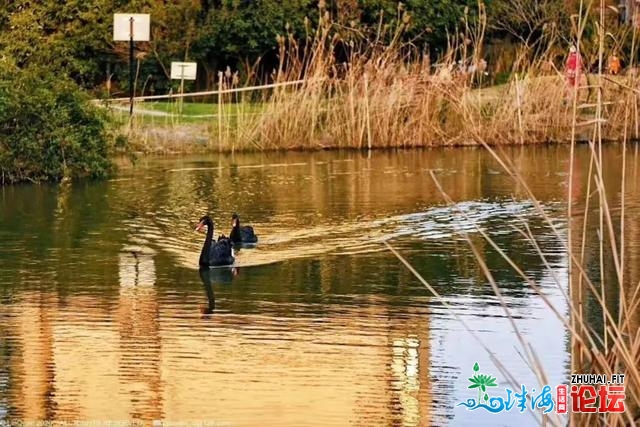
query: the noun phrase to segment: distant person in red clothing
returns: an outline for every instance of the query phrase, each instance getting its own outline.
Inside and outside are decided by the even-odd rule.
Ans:
[[[610,74],[614,75],[618,75],[620,71],[621,67],[621,63],[619,57],[618,59],[617,55],[613,54],[608,59],[608,70]]]
[[[581,59],[579,54],[574,46],[570,46],[569,53],[565,66],[565,74],[567,85],[573,88],[579,83],[580,79],[581,63]]]

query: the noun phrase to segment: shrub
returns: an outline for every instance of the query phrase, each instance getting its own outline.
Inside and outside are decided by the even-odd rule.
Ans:
[[[113,146],[106,114],[98,107],[90,104],[88,97],[71,81],[40,68],[19,69],[6,60],[1,60],[0,68],[0,184],[24,181],[59,180],[66,178],[91,177],[105,177],[112,169],[110,153]]]

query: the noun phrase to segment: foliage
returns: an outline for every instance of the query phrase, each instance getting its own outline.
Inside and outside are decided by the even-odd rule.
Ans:
[[[563,0],[542,0],[538,1],[520,0],[512,0],[508,2],[502,1],[495,2],[494,6],[487,9],[491,18],[491,27],[499,32],[503,32],[515,38],[524,45],[528,47],[537,43],[554,40],[560,33],[570,31],[569,12]]]
[[[411,15],[412,21],[412,25],[408,31],[414,40],[422,40],[423,44],[433,50],[441,52],[447,48],[447,36],[452,33],[455,34],[457,29],[464,26],[462,20],[465,15],[465,10],[468,15],[470,21],[474,21],[478,7],[478,2],[475,0],[467,0],[454,2],[445,0],[434,0],[430,1],[418,0],[408,0],[406,8]],[[486,9],[491,9],[488,5]]]
[[[239,71],[243,82],[256,76],[263,81],[279,63],[278,36],[290,36],[303,45],[322,19],[330,23],[328,41],[360,51],[376,45],[390,45],[390,41],[399,41],[435,58],[443,55],[451,45],[459,44],[467,22],[474,22],[480,5],[484,5],[488,15],[487,38],[510,39],[527,50],[516,61],[525,63],[543,54],[562,55],[576,30],[572,15],[578,12],[574,3],[561,0],[542,0],[533,2],[524,0],[413,0],[291,0],[284,2],[272,0],[177,0],[170,2],[155,0],[116,1],[98,0],[70,0],[62,3],[52,1],[0,0],[0,54],[14,58],[19,68],[31,65],[45,66],[54,72],[69,76],[81,86],[99,93],[107,80],[114,79],[113,93],[128,90],[128,43],[112,41],[113,12],[151,13],[151,42],[136,42],[137,74],[136,92],[165,93],[178,85],[170,80],[170,62],[175,61],[197,61],[200,71],[195,86],[209,89],[216,86],[218,73],[230,67],[231,71]],[[629,31],[614,35],[605,41],[625,59],[629,57]],[[597,17],[592,16],[585,26],[583,45],[585,58],[593,60],[593,26]],[[607,9],[608,21],[616,20],[615,12]],[[591,6],[591,16],[597,11]]]
[[[208,73],[208,80],[212,82],[218,71],[228,66],[243,70],[245,75],[249,75],[253,65],[267,57],[265,65],[267,69],[278,61],[274,60],[277,50],[277,36],[289,32],[300,38],[304,38],[306,32],[305,19],[314,15],[313,0],[296,0],[284,2],[273,0],[241,1],[232,1],[226,0],[203,11],[203,26],[198,38],[193,47],[193,57],[204,66]]]
[[[89,104],[87,98],[72,81],[55,76],[49,72],[34,66],[22,69],[6,60],[0,61],[0,183],[51,179],[55,180],[88,176],[93,177],[105,177],[110,171],[112,166],[109,157],[111,147],[104,112]]]
[[[147,86],[165,93],[172,84],[169,73],[171,61],[195,60],[201,68],[198,86],[215,87],[217,73],[228,66],[248,78],[252,77],[257,63],[265,75],[278,65],[278,35],[290,35],[300,41],[305,40],[317,25],[322,14],[333,24],[330,32],[338,38],[359,34],[365,40],[387,43],[402,30],[402,40],[420,47],[423,51],[440,52],[446,50],[449,35],[456,33],[466,9],[472,14],[477,8],[477,0],[408,0],[404,3],[392,0],[292,0],[284,2],[273,0],[180,0],[169,2],[154,0],[121,1],[91,0],[70,0],[62,3],[50,1],[37,2],[0,0],[0,54],[12,57],[21,68],[30,65],[47,66],[53,71],[70,77],[86,89],[96,89],[112,77],[117,90],[128,87],[128,43],[112,41],[113,13],[129,11],[151,14],[151,41],[136,43],[136,57],[139,62],[137,93]]]
[[[15,59],[17,65],[22,68],[32,65],[46,67],[52,71],[68,76],[84,87],[94,87],[103,80],[106,68],[105,64],[116,60],[110,41],[112,37],[112,2],[101,0],[84,1],[80,0],[71,0],[63,2],[35,2],[6,0],[4,10],[4,24],[0,33],[0,53]]]

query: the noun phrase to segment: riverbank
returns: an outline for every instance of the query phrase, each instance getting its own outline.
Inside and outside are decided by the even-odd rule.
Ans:
[[[113,106],[111,110],[129,134],[133,150],[145,153],[178,153],[366,148],[397,148],[480,145],[560,143],[591,140],[597,131],[602,140],[618,141],[640,137],[635,77],[623,76],[618,77],[591,75],[583,79],[574,110],[573,99],[561,75],[541,75],[534,72],[499,86],[474,88],[476,76],[455,77],[445,69],[431,75],[428,70],[420,67],[395,73],[363,73],[340,79],[310,79],[301,87],[277,89],[257,96],[249,94],[221,96],[218,103],[184,102],[136,103],[131,120],[125,106]]]

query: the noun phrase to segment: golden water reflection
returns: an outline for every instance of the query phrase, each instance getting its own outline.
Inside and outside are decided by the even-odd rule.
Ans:
[[[84,420],[163,419],[167,421],[204,420],[230,423],[234,425],[255,425],[257,413],[262,425],[310,425],[345,424],[368,425],[373,421],[367,411],[354,411],[359,407],[375,405],[377,421],[397,419],[408,425],[429,425],[424,399],[428,394],[428,323],[394,321],[382,307],[369,308],[366,322],[352,322],[363,315],[359,311],[343,312],[343,318],[268,318],[258,315],[219,314],[200,322],[194,313],[177,306],[160,308],[153,287],[136,287],[122,292],[115,310],[95,310],[101,303],[85,297],[70,297],[64,304],[74,310],[52,304],[45,310],[28,302],[36,295],[26,295],[22,304],[11,307],[11,324],[25,354],[16,354],[11,360],[12,376],[21,378],[21,386],[14,389],[11,401],[23,419]],[[311,414],[324,414],[322,419],[314,420]]]
[[[41,186],[3,189],[0,207],[0,358],[7,381],[0,383],[0,417],[33,420],[144,420],[228,422],[232,425],[394,425],[421,426],[475,422],[490,426],[493,419],[460,418],[453,405],[465,396],[467,372],[481,351],[450,313],[442,311],[410,273],[380,244],[388,238],[455,307],[454,311],[470,321],[502,350],[512,351],[516,340],[479,266],[458,234],[478,226],[495,234],[497,240],[554,301],[563,301],[553,275],[565,281],[567,258],[531,206],[523,187],[515,184],[485,152],[465,149],[374,153],[303,153],[237,156],[228,158],[143,159],[137,169],[124,169],[118,179],[104,183],[75,184],[64,188]],[[473,232],[470,238],[491,270],[531,341],[557,343],[544,354],[553,378],[563,378],[569,351],[561,346],[567,332],[548,321],[552,316],[532,290],[498,258],[489,245]],[[577,211],[586,192],[588,157],[582,149],[574,182],[568,183],[566,149],[531,147],[511,149],[508,153],[540,201],[556,220],[562,219],[569,188],[573,188]],[[193,223],[206,211],[216,218],[217,232],[227,233],[229,215],[236,210],[256,229],[261,241],[256,249],[240,251],[237,270],[198,274],[197,260],[203,236],[193,232]],[[631,220],[625,227],[628,260],[624,276],[638,282],[639,230]],[[532,229],[553,266],[549,271],[512,227],[524,220]],[[640,203],[636,187],[626,186],[629,213],[637,213]],[[431,177],[431,170],[457,205],[448,208]],[[588,240],[586,258],[595,261],[597,241]],[[604,151],[610,165],[620,154],[614,147]],[[635,156],[626,173],[638,180]],[[610,169],[611,179],[621,181],[620,170]],[[465,209],[470,221],[456,214],[457,209]],[[615,189],[610,204],[620,205]],[[515,356],[507,364],[521,363]]]

